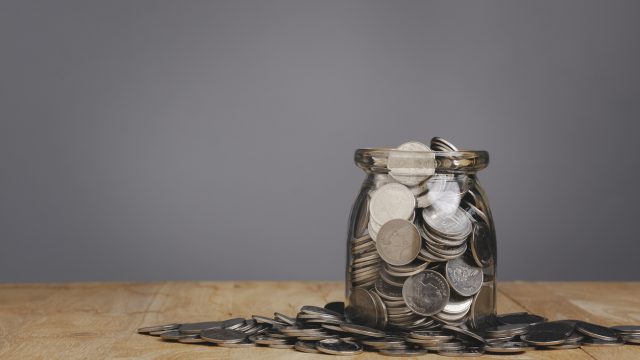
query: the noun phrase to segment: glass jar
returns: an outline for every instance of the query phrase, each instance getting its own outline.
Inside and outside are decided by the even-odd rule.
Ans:
[[[430,147],[418,142],[409,142],[395,149],[381,148],[356,150],[355,158],[356,165],[365,171],[366,176],[351,211],[347,241],[346,289],[346,315],[348,321],[380,329],[391,328],[410,330],[435,328],[443,324],[477,329],[494,324],[496,309],[496,239],[494,226],[486,195],[477,178],[477,173],[489,164],[488,152],[460,150],[444,139],[433,138]]]

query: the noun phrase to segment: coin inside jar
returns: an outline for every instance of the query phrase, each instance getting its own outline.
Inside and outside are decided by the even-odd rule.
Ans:
[[[385,185],[380,188],[373,194],[369,205],[370,211],[370,224],[372,219],[376,223],[381,225],[392,219],[410,219],[414,213],[415,205],[415,198],[409,189],[404,185],[396,183],[391,183]]]
[[[406,265],[415,260],[420,251],[422,239],[415,225],[407,220],[399,219],[392,219],[384,224],[379,230],[376,241],[376,248],[381,257],[386,263],[397,266]]]
[[[431,316],[441,311],[447,304],[450,296],[449,287],[445,278],[438,273],[432,270],[425,270],[424,272],[411,276],[404,282],[402,290],[403,298],[410,310],[417,314],[425,316]]]
[[[462,296],[473,296],[479,291],[483,283],[483,276],[482,269],[471,265],[462,258],[456,258],[447,262],[445,268],[446,277],[452,289]]]

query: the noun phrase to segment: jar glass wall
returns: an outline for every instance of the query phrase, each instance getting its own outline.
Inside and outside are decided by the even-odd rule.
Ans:
[[[347,239],[346,294],[346,316],[349,321],[376,328],[395,328],[409,330],[434,328],[443,324],[467,327],[477,329],[494,323],[496,311],[496,245],[495,228],[486,195],[477,178],[477,173],[488,165],[488,154],[483,151],[460,151],[444,139],[434,138],[430,147],[414,142],[403,144],[397,149],[360,149],[355,152],[355,163],[367,173],[352,208]]]

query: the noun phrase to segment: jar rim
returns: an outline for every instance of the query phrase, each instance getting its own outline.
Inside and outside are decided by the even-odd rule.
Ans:
[[[418,151],[400,150],[393,148],[382,148],[360,148],[355,151],[354,158],[356,165],[367,172],[381,173],[385,173],[389,172],[387,165],[388,154],[395,152],[405,154],[413,154],[417,157],[435,157],[435,171],[445,173],[474,173],[487,167],[489,163],[489,155],[487,151],[481,150],[436,151]]]

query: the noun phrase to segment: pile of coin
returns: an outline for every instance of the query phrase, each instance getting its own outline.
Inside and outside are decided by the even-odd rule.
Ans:
[[[494,279],[484,275],[494,273],[495,250],[491,242],[491,225],[485,205],[474,192],[472,178],[466,174],[436,173],[436,162],[434,150],[454,152],[459,150],[446,140],[436,137],[431,140],[431,147],[418,142],[408,142],[389,152],[387,163],[388,173],[375,173],[366,188],[368,196],[361,217],[363,226],[352,233],[353,237],[349,243],[348,282],[349,292],[347,317],[355,322],[382,329],[388,326],[409,330],[424,330],[439,324],[460,326],[474,317],[474,309],[486,310],[487,306],[473,307],[484,284],[490,287]]]
[[[450,356],[478,356],[484,353],[518,353],[538,349],[556,350],[561,349],[571,349],[583,346],[620,346],[626,344],[640,344],[640,327],[630,325],[607,327],[576,320],[547,321],[543,316],[526,313],[499,314],[493,326],[473,331],[463,326],[440,325],[432,319],[428,329],[409,330],[393,327],[383,330],[347,322],[344,315],[344,302],[332,302],[323,307],[313,306],[303,306],[295,318],[277,312],[271,317],[255,315],[250,319],[236,318],[226,320],[182,324],[176,323],[139,328],[138,333],[158,336],[165,341],[206,344],[229,348],[262,347],[293,349],[301,352],[337,355],[355,355],[367,350],[390,356],[415,356],[431,353]],[[461,309],[467,305],[457,304]]]

